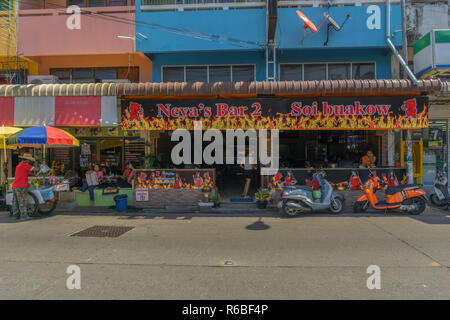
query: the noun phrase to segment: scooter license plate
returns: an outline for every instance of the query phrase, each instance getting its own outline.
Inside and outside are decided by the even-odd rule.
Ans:
[[[279,201],[277,205],[278,208],[282,208],[283,206],[283,201]]]

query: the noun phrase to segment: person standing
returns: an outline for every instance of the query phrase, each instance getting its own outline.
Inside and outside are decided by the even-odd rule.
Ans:
[[[18,157],[23,160],[16,166],[14,180],[12,185],[13,193],[13,214],[17,219],[21,219],[26,220],[30,218],[27,213],[28,193],[28,179],[30,171],[39,171],[39,167],[34,167],[30,165],[30,162],[35,160],[30,153],[25,153],[21,156]]]
[[[246,150],[244,159],[244,163],[240,165],[244,170],[245,181],[244,190],[242,195],[242,199],[243,198],[247,197],[248,192],[251,185],[252,181],[256,177],[254,177],[256,165],[252,164],[254,163],[253,158],[250,157],[249,152],[250,151]]]

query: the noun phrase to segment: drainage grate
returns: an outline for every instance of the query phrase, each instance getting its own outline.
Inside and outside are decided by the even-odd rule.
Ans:
[[[98,225],[91,227],[76,233],[75,233],[70,236],[85,237],[118,237],[129,231],[135,227],[119,226],[96,226]]]

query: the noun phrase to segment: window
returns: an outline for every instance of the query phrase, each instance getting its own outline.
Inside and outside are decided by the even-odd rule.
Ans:
[[[352,64],[352,71],[353,79],[374,79],[375,77],[375,65],[372,63],[356,63]]]
[[[58,77],[58,81],[61,83],[71,83],[71,69],[55,69],[50,71],[51,74]]]
[[[186,67],[186,82],[207,82],[207,68],[206,66],[204,67]]]
[[[184,82],[184,67],[164,67],[163,72],[163,76],[164,82]]]
[[[24,84],[27,77],[28,71],[26,70],[0,70],[0,84]]]
[[[350,64],[328,64],[328,80],[340,80],[349,79],[351,78],[350,71]]]
[[[57,76],[59,83],[97,83],[102,82],[105,80],[126,79],[132,82],[139,82],[139,67],[118,67],[116,68],[71,68],[51,69],[50,74]]]
[[[303,80],[302,73],[302,64],[287,64],[283,65],[280,65],[280,80],[285,81],[299,81]]]
[[[87,1],[88,5],[86,6],[91,7],[102,7],[106,6],[105,0],[89,0]]]
[[[254,81],[255,77],[255,69],[254,65],[230,65],[226,66],[178,66],[180,67],[164,66],[162,69],[162,81],[165,82],[217,82],[222,81],[220,82]]]
[[[212,66],[210,67],[209,68],[209,82],[230,82],[231,76],[231,67],[229,66]]]
[[[233,82],[242,81],[254,81],[254,66],[232,66],[232,80]]]
[[[115,69],[96,69],[95,72],[95,76],[96,82],[102,82],[102,80],[108,80],[117,79],[117,70]]]
[[[324,64],[305,64],[304,67],[304,79],[305,81],[310,80],[322,80],[326,79],[326,65]]]
[[[125,0],[109,0],[109,6],[127,6],[127,1]]]
[[[88,83],[95,82],[94,74],[94,70],[90,68],[86,68],[88,69],[73,69],[72,74],[72,83]]]
[[[332,80],[355,79],[375,79],[375,63],[324,63],[322,64],[280,64],[279,73],[279,77],[281,81],[290,81],[297,80],[295,81],[306,80]]]
[[[127,5],[133,6],[134,4],[134,0],[130,0],[129,4],[127,0],[67,0],[67,6],[76,5],[80,7],[99,7],[120,6],[129,6]]]
[[[67,6],[70,6],[75,5],[79,7],[85,7],[84,0],[68,0],[67,2]]]

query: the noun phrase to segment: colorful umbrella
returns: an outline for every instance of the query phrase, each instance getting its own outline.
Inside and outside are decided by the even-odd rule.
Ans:
[[[0,139],[2,139],[1,141],[0,148],[3,149],[4,149],[4,160],[6,163],[6,148],[10,149],[14,149],[16,147],[12,146],[6,146],[6,138],[15,133],[23,129],[20,128],[4,126],[1,126],[0,129]]]
[[[42,146],[51,147],[56,147],[79,146],[79,141],[69,133],[63,130],[57,128],[46,126],[39,127],[35,127],[27,128],[13,134],[6,139],[6,145],[19,145],[25,147],[38,147]]]

